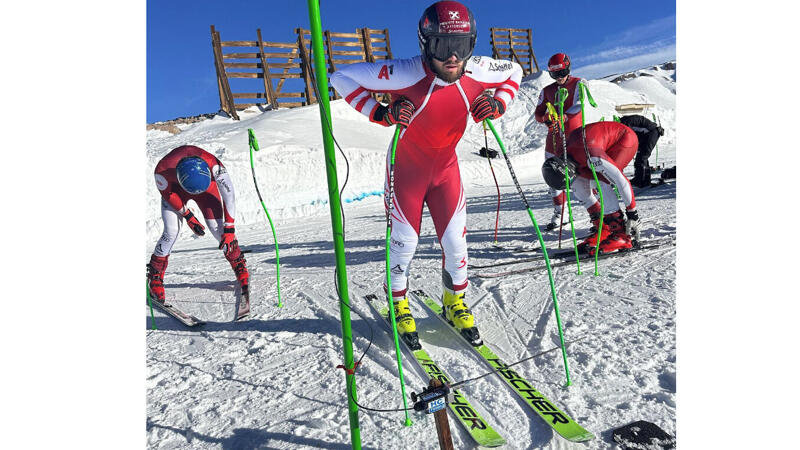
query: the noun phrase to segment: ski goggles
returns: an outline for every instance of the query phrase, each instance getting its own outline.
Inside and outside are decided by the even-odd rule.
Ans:
[[[554,71],[549,71],[549,76],[550,74],[551,78],[556,79],[562,78],[568,75],[569,73],[569,68],[565,68],[560,70]]]
[[[438,36],[434,35],[429,37],[426,44],[426,51],[429,56],[441,61],[445,61],[454,54],[459,61],[463,61],[471,56],[475,45],[475,37],[467,35],[458,36],[448,35]]]

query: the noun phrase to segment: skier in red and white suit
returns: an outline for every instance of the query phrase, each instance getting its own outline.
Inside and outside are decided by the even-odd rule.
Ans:
[[[187,201],[192,200],[197,204],[210,231],[220,244],[226,258],[230,263],[242,288],[246,291],[249,280],[249,274],[235,235],[234,221],[235,211],[235,195],[230,177],[222,163],[213,155],[196,146],[184,145],[174,149],[161,159],[155,167],[155,182],[162,197],[161,208],[164,231],[157,243],[148,266],[148,277],[151,295],[155,300],[163,302],[165,298],[163,279],[170,252],[179,235],[183,217],[196,235],[205,235],[205,229],[187,206]]]
[[[577,175],[570,185],[576,198],[586,205],[594,226],[598,228],[601,212],[601,206],[598,198],[593,191],[594,179],[586,157],[587,150],[600,183],[604,202],[603,218],[603,228],[600,234],[600,251],[605,253],[632,247],[631,234],[634,241],[639,241],[639,221],[635,198],[630,182],[623,174],[623,170],[635,156],[638,146],[638,139],[634,131],[621,123],[613,122],[598,122],[585,125],[585,148],[581,130],[577,129],[569,135],[567,141],[568,163],[571,177]],[[564,183],[563,160],[562,156],[556,156],[545,161],[543,168],[545,179],[551,187],[563,188]],[[588,251],[593,255],[598,235],[593,233],[579,246],[581,251]],[[617,197],[612,185],[616,186],[626,210],[627,222],[623,216]]]
[[[564,106],[564,136],[568,137],[573,130],[578,129],[582,126],[582,114],[579,99],[579,86],[584,80],[570,75],[570,69],[571,63],[569,57],[563,53],[557,53],[550,57],[548,64],[549,75],[556,81],[545,87],[540,93],[533,117],[540,123],[544,123],[549,127],[545,145],[545,159],[558,155],[563,156],[563,145],[558,123],[550,120],[545,103],[551,103],[558,112],[557,101],[557,91],[561,88],[567,89],[568,93]],[[546,226],[547,230],[552,230],[560,226],[566,196],[562,189],[555,190],[551,188],[549,192],[553,202],[553,214],[550,221]]]
[[[472,340],[479,339],[473,316],[462,300],[467,286],[466,203],[455,148],[470,121],[479,122],[487,118],[496,119],[504,113],[516,94],[523,73],[519,64],[479,56],[471,57],[476,35],[475,23],[470,11],[458,2],[442,0],[429,7],[420,20],[418,29],[422,56],[371,63],[359,63],[344,67],[331,75],[331,83],[350,105],[374,122],[385,126],[404,125],[397,144],[394,171],[393,213],[391,219],[390,259],[392,268],[391,289],[401,333],[416,336],[416,331],[406,298],[408,269],[417,245],[421,222],[423,203],[427,203],[443,252],[443,301],[448,318]],[[375,101],[370,93],[390,93],[394,101],[387,107]],[[385,191],[388,195],[390,148],[388,153]],[[495,89],[494,97],[483,93],[488,89]]]

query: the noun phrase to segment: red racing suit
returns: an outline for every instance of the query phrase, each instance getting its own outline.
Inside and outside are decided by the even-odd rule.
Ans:
[[[235,196],[232,182],[224,166],[215,156],[196,146],[186,145],[175,148],[159,161],[155,168],[155,181],[162,198],[162,219],[164,223],[164,231],[156,246],[154,253],[157,257],[169,255],[179,233],[183,215],[186,211],[188,200],[193,200],[199,208],[210,232],[219,242],[225,225],[230,226],[234,224],[235,211]],[[185,192],[177,181],[176,166],[182,158],[196,156],[202,158],[208,165],[211,170],[212,179],[207,191],[194,195]]]
[[[560,112],[556,102],[558,89],[563,87],[569,92],[564,105],[565,125],[565,136],[569,136],[572,131],[581,127],[582,123],[582,114],[579,99],[579,84],[585,82],[580,78],[569,75],[564,85],[560,86],[555,82],[545,87],[540,93],[534,113],[534,119],[542,124],[547,118],[547,112],[546,103],[550,103]],[[563,146],[560,133],[549,131],[546,139],[544,160],[556,155],[563,156]],[[565,198],[562,190],[549,189],[553,200],[553,204],[559,206],[564,202]]]
[[[601,185],[604,203],[604,215],[612,213],[620,209],[612,184],[616,186],[627,210],[636,209],[636,202],[630,182],[623,174],[623,170],[631,161],[635,155],[638,147],[638,138],[633,130],[619,122],[597,122],[585,125],[586,151],[584,147],[583,138],[580,127],[572,132],[567,139],[567,151],[569,156],[577,162],[577,177],[571,186],[576,197],[591,211],[599,211],[600,205],[591,188],[593,176],[586,157],[587,149]]]
[[[397,147],[394,170],[393,213],[391,219],[390,254],[393,297],[403,297],[407,289],[408,270],[417,245],[421,222],[423,204],[427,204],[443,251],[443,287],[459,292],[467,288],[466,202],[455,149],[472,118],[469,111],[470,104],[487,89],[495,89],[494,98],[503,103],[507,110],[519,87],[523,71],[517,63],[476,56],[467,60],[464,73],[457,81],[448,83],[437,77],[420,55],[410,59],[389,60],[376,63],[359,63],[347,66],[332,74],[330,81],[346,102],[373,121],[378,104],[370,95],[374,92],[391,94],[393,98],[405,97],[414,104],[415,110],[408,127],[401,133]],[[385,185],[385,204],[388,209],[390,147],[388,152]]]

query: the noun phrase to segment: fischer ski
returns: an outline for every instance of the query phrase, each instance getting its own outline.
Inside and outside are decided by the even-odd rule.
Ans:
[[[415,290],[410,293],[427,307],[471,348],[493,369],[497,372],[506,383],[522,400],[560,435],[571,442],[584,442],[594,439],[594,435],[582,427],[568,415],[559,409],[548,399],[515,371],[511,369],[484,343],[478,346],[472,346],[442,314],[442,306],[421,290]]]
[[[188,327],[192,327],[205,324],[205,322],[185,312],[173,305],[165,302],[160,302],[151,298],[148,291],[148,296],[150,299],[148,306],[151,302],[153,306],[160,311],[173,317]]]
[[[447,406],[465,430],[479,446],[488,447],[498,447],[504,445],[506,442],[473,407],[460,391],[452,389],[453,399]],[[444,372],[433,360],[424,349],[412,350],[403,339],[399,340],[413,356],[413,360],[419,368],[423,370],[429,378],[435,378],[447,385],[452,383],[451,379]],[[364,297],[371,308],[381,316],[387,326],[391,327],[388,308],[388,304],[379,300],[378,295],[370,294]]]
[[[610,253],[600,253],[597,259],[605,259],[625,256],[636,251],[657,249],[669,246],[674,246],[674,241],[671,239],[657,240],[654,242],[644,242],[638,247],[634,247],[630,249],[622,250]],[[533,267],[529,267],[502,272],[488,273],[478,273],[474,275],[479,278],[494,278],[511,275],[524,273],[538,270],[544,268],[544,266],[538,265]],[[570,255],[566,255],[559,261],[551,263],[551,267],[559,267],[570,264],[575,263],[574,250]],[[591,256],[585,253],[580,254],[581,261],[594,259],[593,255]],[[536,258],[533,260],[543,260],[543,258]],[[557,258],[548,254],[551,259]]]

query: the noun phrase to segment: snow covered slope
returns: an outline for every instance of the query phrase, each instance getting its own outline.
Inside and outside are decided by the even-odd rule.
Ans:
[[[145,179],[147,206],[143,261],[147,260],[161,231],[159,197],[151,172],[159,159],[177,145],[195,144],[217,155],[229,169],[236,191],[237,231],[251,270],[254,314],[250,320],[232,324],[234,275],[210,236],[196,238],[185,228],[173,251],[165,279],[167,299],[209,323],[194,331],[156,312],[156,331],[147,318],[147,437],[151,448],[350,448],[344,376],[335,366],[343,362],[338,302],[335,291],[328,198],[318,108],[314,106],[279,111],[245,111],[238,122],[222,117],[182,126],[179,134],[148,130]],[[584,262],[580,276],[574,264],[553,269],[567,342],[581,340],[568,348],[573,385],[566,389],[560,352],[551,352],[515,368],[534,385],[597,437],[588,444],[572,444],[558,437],[494,375],[466,385],[462,391],[508,442],[505,448],[612,448],[610,429],[642,418],[675,433],[675,247],[667,247],[600,262],[599,276],[593,276],[593,266]],[[349,181],[343,194],[349,289],[354,309],[365,316],[352,315],[356,356],[373,343],[357,374],[359,402],[374,409],[400,407],[393,343],[360,296],[378,291],[383,275],[385,221],[381,197],[385,159],[393,130],[374,125],[339,99],[332,103],[334,134],[349,160]],[[466,298],[486,339],[508,363],[559,345],[547,274],[544,269],[501,278],[478,278],[483,273],[534,263],[470,270],[471,287]],[[550,201],[540,174],[546,128],[533,120],[532,113],[540,90],[552,80],[540,73],[522,82],[518,98],[496,124],[539,224],[550,218]],[[484,130],[477,124],[470,127],[458,147],[461,171],[466,190],[471,264],[482,265],[519,256],[492,246],[497,192],[487,161],[476,154],[484,144]],[[675,165],[675,90],[654,77],[639,77],[623,81],[591,80],[588,85],[599,107],[587,111],[587,122],[611,117],[620,103],[652,103],[667,133],[659,142],[658,164]],[[364,448],[438,448],[432,417],[415,415],[413,428],[403,427],[402,415],[359,411]],[[484,374],[486,367],[419,305],[412,305],[423,344],[453,379],[459,380]],[[535,242],[533,227],[501,158],[493,161],[501,192],[499,243],[509,248]],[[637,197],[646,240],[675,235],[675,184],[644,191]],[[441,253],[427,212],[409,284],[439,294]],[[279,236],[283,308],[277,308],[274,242],[253,185],[246,129],[253,128],[262,148],[255,155],[256,177]],[[427,384],[422,374],[406,362],[404,370],[409,392]],[[457,448],[471,448],[469,437],[450,420]],[[585,235],[589,223],[582,208],[575,208],[577,235]],[[346,179],[346,160],[336,152],[340,184]],[[548,248],[557,247],[557,235],[547,234]],[[499,148],[489,132],[489,147]]]

